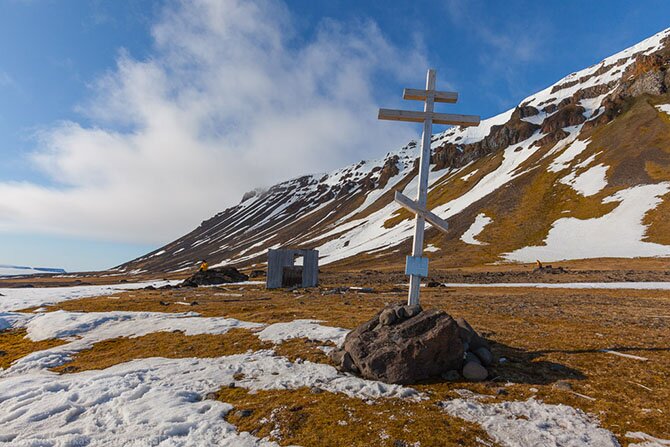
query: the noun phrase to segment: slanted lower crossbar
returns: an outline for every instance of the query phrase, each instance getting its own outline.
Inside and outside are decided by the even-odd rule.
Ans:
[[[398,191],[395,191],[394,201],[409,211],[424,218],[425,220],[438,229],[444,232],[448,232],[448,223],[430,211],[427,210],[416,202],[410,199]]]

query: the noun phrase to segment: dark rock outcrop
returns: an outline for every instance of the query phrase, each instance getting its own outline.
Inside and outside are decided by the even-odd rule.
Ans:
[[[332,358],[339,366],[341,370],[352,372],[369,379],[380,380],[389,383],[410,384],[422,380],[438,377],[449,370],[460,370],[463,363],[463,342],[459,334],[459,326],[451,316],[440,310],[430,310],[424,311],[418,306],[391,305],[385,308],[374,317],[348,334],[342,348],[331,353]]]
[[[458,168],[472,161],[528,139],[540,126],[520,119],[540,113],[534,107],[524,106],[515,109],[508,122],[502,125],[492,126],[490,133],[481,141],[471,144],[463,144],[445,143],[433,151],[431,162],[436,165],[435,170],[447,168]]]
[[[199,271],[187,279],[178,286],[183,287],[195,287],[203,285],[212,285],[245,281],[249,279],[247,275],[240,272],[235,267],[220,267],[218,268],[214,268],[204,271]]]
[[[547,134],[566,127],[573,126],[583,123],[586,119],[583,114],[586,110],[582,107],[574,104],[567,104],[562,106],[559,103],[559,110],[552,115],[544,120],[541,128],[541,132]]]

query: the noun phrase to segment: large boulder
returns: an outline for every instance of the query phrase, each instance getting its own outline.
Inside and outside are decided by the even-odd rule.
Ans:
[[[234,267],[219,267],[203,271],[199,271],[180,284],[180,287],[195,287],[203,285],[213,285],[238,282],[246,281],[250,278],[247,275],[240,272]]]
[[[341,370],[358,374],[364,378],[383,381],[389,383],[408,384],[427,379],[439,377],[448,371],[462,369],[464,354],[464,346],[460,333],[459,326],[453,318],[443,311],[437,310],[422,310],[420,306],[406,306],[398,304],[386,307],[371,319],[348,334],[341,349],[332,351],[331,357]]]

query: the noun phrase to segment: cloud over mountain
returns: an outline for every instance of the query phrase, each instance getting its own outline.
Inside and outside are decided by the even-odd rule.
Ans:
[[[309,39],[297,38],[295,18],[284,4],[272,1],[177,1],[165,7],[151,30],[154,41],[151,57],[140,60],[120,49],[115,68],[93,82],[91,99],[81,106],[82,122],[60,122],[39,131],[32,161],[52,182],[48,185],[25,182],[0,183],[0,230],[57,233],[133,242],[159,243],[181,233],[203,218],[238,201],[244,191],[308,172],[321,171],[389,150],[413,136],[411,127],[376,124],[379,90],[375,80],[387,76],[405,82],[416,74],[416,67],[427,66],[420,47],[399,48],[390,43],[372,21],[344,25],[334,21],[322,21]]]

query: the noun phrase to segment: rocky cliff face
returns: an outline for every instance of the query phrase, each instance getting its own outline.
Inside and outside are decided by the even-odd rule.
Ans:
[[[521,102],[516,108],[484,121],[476,128],[454,128],[433,136],[429,207],[452,225],[447,235],[430,228],[427,234],[428,254],[436,265],[448,266],[503,261],[523,261],[610,257],[670,256],[670,56],[670,30],[666,30],[593,66],[570,75]],[[305,176],[281,183],[265,191],[256,190],[244,195],[241,203],[214,216],[188,234],[154,252],[116,268],[123,271],[177,271],[191,268],[198,259],[206,258],[211,264],[262,265],[268,248],[290,246],[320,249],[322,263],[372,267],[403,262],[412,234],[412,216],[392,203],[394,189],[413,197],[416,190],[417,145],[413,143],[378,160],[364,161],[327,174]]]

